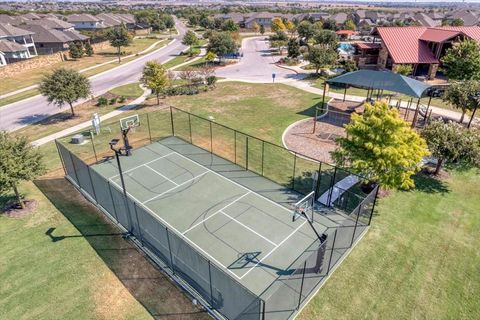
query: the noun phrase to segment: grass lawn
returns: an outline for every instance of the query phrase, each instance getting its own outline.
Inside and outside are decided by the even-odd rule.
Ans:
[[[136,98],[142,95],[143,91],[140,86],[138,82],[134,82],[136,83],[132,83],[117,87],[109,91],[112,94],[119,96],[131,97]]]
[[[0,87],[0,95],[26,87],[37,84],[44,75],[50,73],[54,70],[60,68],[69,68],[77,70],[83,69],[113,60],[116,58],[116,49],[112,47],[109,47],[101,51],[97,51],[92,57],[84,57],[75,61],[72,60],[60,62],[42,68],[38,68],[30,70],[2,79],[2,84]],[[133,41],[132,45],[124,49],[126,55],[134,54],[144,50],[156,42],[160,41],[159,39],[135,38]],[[110,63],[109,64],[84,72],[87,77],[115,67],[118,66],[118,63]],[[153,49],[157,49],[166,44],[169,40],[163,40]],[[123,62],[135,59],[135,57],[123,60]]]
[[[223,124],[252,135],[281,145],[281,136],[285,128],[291,123],[314,114],[313,106],[321,101],[321,97],[283,84],[251,84],[236,82],[223,82],[217,84],[217,88],[211,91],[192,96],[185,96],[169,97],[165,99],[165,103],[206,117],[213,116],[216,122]]]

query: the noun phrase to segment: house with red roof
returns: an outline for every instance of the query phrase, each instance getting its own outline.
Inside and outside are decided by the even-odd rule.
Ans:
[[[409,64],[413,66],[413,75],[426,77],[428,79],[434,79],[437,74],[438,68],[447,49],[452,47],[454,43],[467,39],[472,39],[480,43],[480,26],[458,27],[416,27],[378,27],[373,30],[372,34],[375,38],[380,40],[381,46],[377,61],[377,68],[395,71],[398,66],[404,64]]]

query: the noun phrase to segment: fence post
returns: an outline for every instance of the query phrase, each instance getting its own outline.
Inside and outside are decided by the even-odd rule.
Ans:
[[[212,126],[212,121],[209,121],[210,129],[210,152],[213,153],[213,141]]]
[[[331,206],[331,199],[333,191],[333,189],[335,185],[335,181],[336,177],[337,167],[335,167],[334,172],[334,174],[330,185],[328,198],[327,203],[328,206]]]
[[[75,176],[78,186],[82,189],[82,185],[81,187],[80,181],[77,174],[77,170],[78,170],[75,165],[75,162],[74,162],[72,153],[68,150],[67,150],[70,157],[71,162],[73,167]]]
[[[338,229],[339,228],[335,229],[335,232],[333,240],[331,249],[331,253],[328,265],[327,272],[327,276],[330,270],[331,264],[331,263],[334,252],[335,245],[336,239]]]
[[[353,245],[355,237],[355,234],[357,227],[360,214],[361,206],[362,208],[362,203],[360,203],[360,205],[358,207],[357,218],[356,216],[355,224],[354,228],[351,242],[350,247]]]
[[[234,163],[237,164],[237,132],[238,131],[234,130]]]
[[[318,175],[317,179],[317,183],[315,191],[315,200],[317,200],[320,196],[319,194],[321,182],[321,174],[322,162],[319,162]]]
[[[172,136],[175,136],[174,122],[173,117],[173,110],[171,106],[170,107],[170,114],[171,122]]]
[[[149,117],[149,113],[146,113],[147,123],[148,130],[149,136],[149,140],[151,144],[152,142],[152,140],[151,131]]]
[[[266,141],[262,140],[262,158],[261,171],[261,175],[264,176],[264,162],[265,146],[265,142]]]
[[[62,166],[64,170],[65,175],[67,175],[67,171],[65,165],[64,160],[61,153],[59,148],[59,144],[57,140],[58,139],[55,139],[55,143],[59,157],[61,161],[62,165]]]
[[[92,147],[95,159],[96,164],[98,161],[97,155],[94,142],[94,135],[92,131],[90,129],[90,133],[91,139]]]
[[[306,267],[307,261],[304,262],[304,263],[302,275],[300,291],[299,292],[299,298],[297,307],[297,311],[300,308],[302,300],[302,293],[304,284],[304,280]]]
[[[375,195],[374,202],[373,200],[373,205],[371,210],[369,219],[368,224],[369,225],[371,224],[372,216],[373,218],[373,213],[375,208],[378,195],[379,189],[380,189],[380,185],[377,185]]]
[[[292,190],[295,190],[295,179],[296,167],[297,153],[294,153],[294,162],[293,167],[292,184]]]
[[[142,246],[144,246],[143,237],[141,230],[141,229],[138,217],[137,208],[137,204],[134,202],[133,201],[135,216],[136,216],[137,226],[138,226],[139,238]]]
[[[113,211],[115,218],[118,224],[119,223],[118,218],[116,210],[115,202],[113,198],[113,195],[111,189],[111,185],[109,181],[107,179],[107,183],[111,199],[112,205],[114,210]]]
[[[248,162],[249,158],[248,160],[249,150],[249,140],[247,135],[246,138],[246,170],[248,170],[248,163],[249,161]]]
[[[175,275],[175,271],[173,261],[172,251],[171,246],[170,240],[169,231],[167,227],[165,227],[166,231],[168,247],[169,251],[171,266],[172,273]]]
[[[95,201],[98,205],[98,202],[95,189],[91,174],[91,173],[90,169],[91,170],[89,166],[87,166],[87,169],[89,176],[90,181],[92,186],[92,190],[94,194],[93,195],[95,199]]]
[[[265,320],[266,306],[266,302],[262,299],[260,300],[262,304],[261,316],[261,320]]]
[[[193,144],[192,141],[193,141],[192,138],[192,134],[191,119],[191,115],[192,114],[188,113],[189,130],[190,139],[190,143]]]
[[[214,307],[213,290],[212,282],[211,271],[211,264],[210,260],[207,260],[208,262],[209,277],[210,293],[210,304],[213,309]]]

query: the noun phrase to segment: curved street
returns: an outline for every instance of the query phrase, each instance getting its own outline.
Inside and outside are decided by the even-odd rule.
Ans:
[[[157,60],[163,62],[184,50],[187,47],[180,42],[187,29],[185,25],[177,19],[175,19],[176,28],[178,33],[170,44],[132,61],[128,62],[106,72],[90,77],[92,90],[92,94],[95,96],[102,94],[115,87],[140,80],[139,79],[145,62],[151,60]],[[0,130],[12,131],[41,120],[70,107],[67,106],[59,107],[53,104],[49,104],[45,97],[39,95],[26,99],[0,108]],[[78,101],[76,105],[81,103],[85,101]]]

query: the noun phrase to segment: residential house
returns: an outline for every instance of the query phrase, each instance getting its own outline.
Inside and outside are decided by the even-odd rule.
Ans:
[[[425,77],[432,80],[436,77],[438,68],[447,49],[451,47],[454,43],[467,38],[480,42],[480,27],[476,26],[469,27],[377,27],[372,33],[373,36],[381,40],[381,47],[378,57],[377,68],[382,69],[390,69],[395,71],[398,65],[405,64],[411,64],[414,68],[413,75]]]
[[[339,13],[334,14],[328,19],[334,20],[337,25],[341,25],[345,23],[349,18],[349,16],[347,13],[341,12]]]
[[[129,14],[122,14],[106,13],[102,13],[95,16],[97,18],[103,20],[103,23],[105,27],[112,27],[119,26],[123,24],[129,29],[131,29],[135,28],[135,19],[133,15]]]
[[[24,46],[15,42],[6,40],[0,40],[0,66],[3,66],[9,63],[27,59],[31,57],[28,49]]]
[[[262,25],[266,28],[270,28],[272,23],[272,20],[277,17],[282,17],[282,15],[280,14],[265,12],[260,12],[252,15],[246,18],[244,23],[245,27],[245,28],[252,29],[255,23],[259,24],[257,25]]]
[[[462,20],[464,26],[476,26],[480,25],[480,13],[474,11],[466,10],[458,10],[447,16],[446,18],[448,21],[452,21],[458,19]]]
[[[48,29],[52,29],[62,31],[72,31],[74,30],[74,26],[73,24],[66,21],[61,20],[57,18],[53,18],[49,17],[50,18],[44,18],[33,20],[29,20],[15,25],[21,28],[23,26],[29,26],[36,25],[44,27]]]
[[[9,42],[13,42],[26,48],[26,52],[22,50],[19,51],[19,47],[12,45],[4,44],[5,48],[3,49],[16,50],[12,56],[11,55],[10,62],[13,59],[27,59],[37,55],[34,41],[32,37],[33,32],[16,27],[10,24],[6,24],[0,23],[0,40],[4,40]],[[0,50],[5,53],[5,51]]]
[[[68,50],[71,43],[77,42],[86,43],[90,37],[85,36],[74,30],[65,30],[49,29],[48,27],[40,25],[31,25],[26,27],[28,30],[33,32],[33,38],[35,42],[36,47],[39,54],[50,54],[62,51]]]
[[[67,20],[68,22],[73,24],[75,30],[92,30],[103,29],[107,27],[104,23],[104,19],[98,18],[90,14],[75,14],[67,16]]]
[[[305,20],[314,21],[312,22],[320,21],[328,19],[329,15],[328,13],[324,12],[314,12],[310,13],[305,13],[294,15],[292,19],[293,20],[301,21]]]
[[[416,13],[413,17],[413,21],[417,22],[421,25],[427,27],[434,27],[441,26],[441,21],[432,19],[430,16],[424,13]]]

